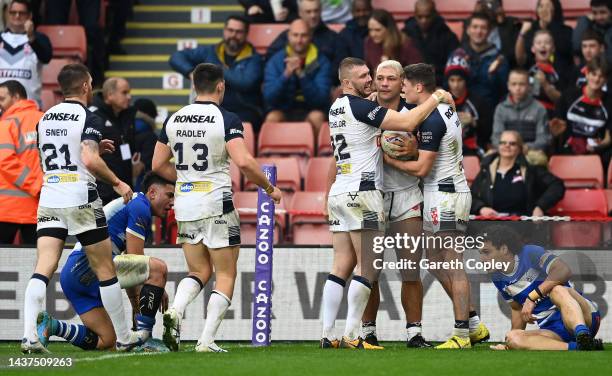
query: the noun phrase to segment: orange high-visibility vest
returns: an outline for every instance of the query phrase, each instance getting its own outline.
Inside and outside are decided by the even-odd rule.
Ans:
[[[25,224],[35,224],[37,220],[37,212],[38,200],[42,184],[42,172],[37,144],[37,125],[43,114],[38,108],[36,102],[29,100],[20,100],[8,109],[0,119],[0,222],[5,222]]]

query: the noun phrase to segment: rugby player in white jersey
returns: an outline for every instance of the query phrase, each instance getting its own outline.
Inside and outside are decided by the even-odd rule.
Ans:
[[[442,100],[453,102],[448,93],[440,91],[433,94],[419,106],[409,112],[401,113],[383,107],[364,98],[371,93],[370,85],[372,81],[369,70],[363,60],[355,58],[346,58],[340,63],[339,73],[343,94],[334,102],[329,112],[329,121],[335,164],[330,171],[328,202],[327,207],[334,251],[334,259],[332,269],[325,284],[323,294],[323,330],[320,348],[348,348],[383,349],[364,342],[360,334],[362,316],[370,294],[371,282],[377,280],[378,272],[374,267],[374,261],[382,256],[374,254],[372,247],[372,237],[381,235],[384,221],[382,190],[382,158],[379,142],[380,129],[413,131]],[[340,342],[334,336],[334,326],[346,282],[352,273],[353,277],[348,292],[348,312],[344,334]]]
[[[443,238],[447,236],[457,236],[466,231],[471,203],[471,195],[462,166],[462,144],[461,123],[453,107],[441,103],[434,112],[424,121],[419,129],[419,152],[417,161],[401,161],[385,155],[384,159],[386,163],[412,175],[423,178],[424,187],[423,228],[427,235],[434,235]],[[453,302],[455,324],[452,337],[446,342],[435,348],[441,349],[471,348],[470,327],[470,292],[467,274],[463,268],[456,267],[448,270],[429,270],[438,278]],[[427,100],[435,88],[435,77],[434,68],[427,64],[420,63],[411,65],[405,68],[404,92],[408,103],[420,104]],[[462,261],[462,254],[452,249],[428,249],[428,258],[433,261]],[[474,335],[475,343],[489,338],[488,330],[482,323],[478,323]]]
[[[143,343],[147,339],[148,333],[131,331],[125,319],[121,288],[116,275],[104,211],[96,189],[96,178],[110,184],[126,203],[132,198],[132,189],[116,177],[99,155],[103,122],[86,108],[92,97],[91,75],[83,64],[69,64],[60,71],[57,79],[66,101],[49,109],[40,121],[38,127],[38,141],[44,175],[38,210],[37,241],[37,260],[34,273],[27,286],[24,301],[24,334],[20,350],[25,353],[35,353],[48,352],[38,338],[36,327],[37,316],[43,310],[46,288],[57,267],[67,235],[75,235],[84,248],[91,267],[100,283],[100,298],[116,332],[116,350],[125,351]],[[102,150],[114,147],[106,141],[102,145]]]
[[[190,274],[179,283],[172,306],[164,315],[164,341],[171,350],[178,351],[180,336],[180,324],[186,307],[200,292],[215,271],[215,285],[208,302],[205,326],[196,346],[197,352],[227,352],[214,343],[216,332],[231,302],[237,272],[236,267],[240,243],[240,224],[238,214],[233,205],[229,167],[230,158],[250,180],[259,186],[279,204],[281,197],[281,191],[272,185],[248,151],[244,142],[242,124],[236,115],[219,107],[223,99],[225,88],[222,67],[212,64],[199,64],[193,71],[193,85],[197,96],[194,104],[184,107],[168,118],[161,132],[153,157],[153,171],[170,181],[176,181],[175,196],[175,213],[178,224],[178,241],[182,247]],[[169,162],[173,156],[176,164]]]

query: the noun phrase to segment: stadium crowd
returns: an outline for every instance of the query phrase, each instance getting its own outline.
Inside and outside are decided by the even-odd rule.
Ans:
[[[609,83],[612,54],[612,0],[591,0],[591,12],[577,19],[574,29],[566,24],[560,0],[538,0],[533,21],[505,15],[502,0],[476,0],[474,12],[465,22],[460,39],[436,10],[435,0],[417,0],[413,16],[400,23],[385,9],[374,9],[370,0],[337,1],[313,0],[241,0],[245,14],[227,17],[221,43],[174,52],[168,64],[188,79],[196,65],[205,62],[222,65],[227,86],[222,107],[237,114],[243,122],[251,122],[256,136],[265,122],[307,121],[311,125],[315,141],[326,123],[329,107],[339,95],[338,66],[346,56],[363,58],[373,73],[380,62],[394,59],[405,65],[424,61],[435,66],[437,84],[452,92],[463,126],[463,155],[478,156],[483,165],[471,188],[475,199],[471,214],[515,213],[541,216],[564,196],[562,182],[545,170],[551,155],[598,155],[606,172],[612,155]],[[22,241],[32,242],[27,234],[35,225],[35,214],[21,209],[35,205],[41,182],[35,135],[36,116],[41,116],[41,67],[50,61],[53,49],[48,37],[35,30],[36,23],[66,24],[70,1],[48,0],[44,15],[41,11],[41,1],[14,0],[3,2],[3,31],[0,58],[0,106],[2,110],[0,129],[0,226],[3,243],[11,243],[19,227]],[[95,98],[92,110],[106,122],[104,137],[122,146],[103,158],[116,174],[137,189],[144,174],[149,171],[155,143],[157,110],[152,100],[131,101],[129,81],[120,77],[103,78],[106,53],[125,53],[120,46],[132,1],[110,1],[112,18],[105,43],[98,21],[100,5],[99,1],[76,1],[80,24],[84,25],[89,49],[87,61],[95,84],[102,89]],[[250,23],[289,23],[288,28],[274,40],[263,55],[248,41]],[[98,184],[104,204],[117,197],[111,188]],[[19,68],[31,73],[22,77],[10,73]],[[340,32],[334,31],[339,24],[344,25]]]

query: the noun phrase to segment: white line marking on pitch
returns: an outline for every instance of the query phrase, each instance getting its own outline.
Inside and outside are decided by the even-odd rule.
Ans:
[[[108,354],[95,357],[76,358],[74,361],[77,362],[100,361],[99,360],[113,359],[126,357],[141,356],[152,356],[165,354],[167,353],[153,352],[144,352],[142,353],[137,353],[115,354]]]

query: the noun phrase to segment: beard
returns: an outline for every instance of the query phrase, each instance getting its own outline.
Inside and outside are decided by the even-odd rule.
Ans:
[[[230,38],[226,40],[225,39],[224,43],[226,46],[227,51],[231,53],[237,53],[240,49],[241,45],[240,45],[239,41],[233,38]]]

